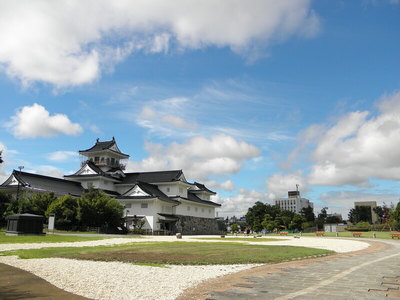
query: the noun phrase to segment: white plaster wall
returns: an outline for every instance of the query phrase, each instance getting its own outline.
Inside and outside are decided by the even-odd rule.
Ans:
[[[212,207],[201,205],[196,204],[192,202],[187,201],[183,201],[181,202],[183,203],[176,207],[176,214],[180,215],[189,216],[208,218],[214,218],[215,216],[215,207]],[[187,210],[189,206],[190,210]],[[197,207],[197,212],[196,210]]]
[[[174,184],[163,185],[159,185],[158,188],[164,193],[169,196],[180,196],[184,198],[187,198],[187,189],[186,185],[183,185],[178,182]],[[169,188],[169,192],[168,190]]]

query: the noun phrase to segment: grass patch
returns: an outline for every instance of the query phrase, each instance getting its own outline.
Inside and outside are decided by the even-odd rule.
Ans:
[[[391,234],[394,233],[400,233],[398,232],[382,232],[374,231],[370,231],[368,232],[362,232],[362,234],[360,238],[373,238],[373,234],[375,233],[377,239],[392,239]],[[340,232],[338,233],[339,237],[349,237],[353,238],[353,236],[352,232],[344,231],[346,232]],[[336,237],[336,232],[326,232],[324,237]],[[315,233],[304,233],[301,235],[305,236],[309,236],[316,237]],[[294,234],[288,234],[291,235],[296,235]],[[295,234],[298,235],[300,234]]]
[[[4,233],[0,233],[0,244],[5,244],[28,243],[49,243],[70,242],[91,241],[98,240],[107,239],[107,237],[88,237],[80,236],[58,235],[48,234],[41,236],[9,236]]]
[[[266,242],[279,241],[288,240],[286,239],[268,238],[262,238],[244,237],[227,237],[223,238],[196,238],[194,239],[201,240],[218,240],[236,241],[255,242]]]
[[[313,256],[322,255],[328,255],[334,253],[333,251],[301,247],[281,246],[253,245],[229,242],[214,243],[184,242],[145,242],[111,246],[50,248],[23,250],[18,250],[3,252],[6,255],[17,255],[21,258],[39,258],[60,257],[100,261],[118,261],[137,264],[139,263],[163,265],[167,264],[184,265],[238,264],[257,263],[274,263]]]
[[[148,266],[153,267],[166,268],[170,268],[170,267],[163,264],[146,263],[145,263],[136,263],[133,265]]]

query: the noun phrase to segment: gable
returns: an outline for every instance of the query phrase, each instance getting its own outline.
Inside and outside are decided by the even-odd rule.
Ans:
[[[181,175],[179,178],[180,181],[186,182],[186,179],[183,173],[183,171]]]
[[[86,164],[86,165],[79,170],[75,175],[97,175],[98,173],[92,169],[89,165]]]
[[[12,175],[6,180],[8,181],[4,182],[4,185],[11,186],[17,186],[19,183],[18,179],[13,175]]]
[[[109,148],[111,150],[116,152],[120,152],[120,151],[116,145],[115,143],[114,145]]]
[[[147,193],[137,185],[124,194],[124,196],[151,196],[151,195]]]

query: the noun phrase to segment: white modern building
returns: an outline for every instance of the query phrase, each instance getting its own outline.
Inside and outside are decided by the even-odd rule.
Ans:
[[[17,193],[22,190],[29,191],[45,191],[52,192],[59,196],[69,194],[75,196],[81,196],[89,187],[102,190],[112,197],[116,198],[125,207],[124,214],[128,226],[138,219],[146,220],[143,228],[153,232],[162,230],[172,232],[178,232],[194,234],[214,234],[219,233],[215,209],[221,205],[211,201],[211,196],[217,194],[200,183],[187,181],[182,170],[157,171],[153,172],[135,172],[125,173],[125,162],[130,156],[121,152],[114,138],[110,141],[100,142],[98,138],[95,145],[88,149],[79,151],[81,158],[81,168],[72,175],[65,175],[63,179],[40,175],[14,170],[10,177],[0,186],[0,190]]]
[[[275,205],[279,206],[282,210],[287,210],[295,213],[300,214],[300,212],[303,208],[307,208],[309,206],[313,208],[313,203],[309,200],[305,198],[300,198],[300,193],[297,189],[296,191],[289,191],[288,194],[288,198],[279,198],[275,200]]]

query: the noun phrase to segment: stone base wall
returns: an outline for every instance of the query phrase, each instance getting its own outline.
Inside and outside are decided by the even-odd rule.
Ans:
[[[204,218],[189,216],[176,216],[180,218],[175,224],[174,232],[182,233],[184,235],[216,235],[225,234],[226,230],[221,222],[216,219],[210,218]]]

